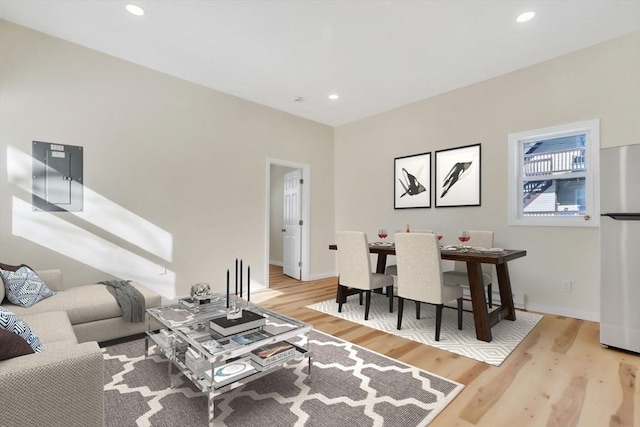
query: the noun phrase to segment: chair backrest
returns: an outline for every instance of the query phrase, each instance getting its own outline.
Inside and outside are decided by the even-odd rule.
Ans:
[[[435,234],[425,233],[398,233],[396,237],[396,255],[398,275],[398,296],[409,299],[438,304],[443,303],[442,291],[443,283],[439,243]]]
[[[349,287],[361,289],[369,289],[371,286],[371,264],[367,237],[364,232],[354,231],[340,231],[336,233],[337,254],[338,268],[340,284]]]
[[[493,248],[494,244],[494,235],[493,231],[469,230],[470,240],[466,243],[473,247]],[[462,271],[467,272],[466,262],[456,261],[454,267],[455,271]],[[491,274],[492,270],[492,265],[488,264],[483,264],[482,267],[483,272]]]

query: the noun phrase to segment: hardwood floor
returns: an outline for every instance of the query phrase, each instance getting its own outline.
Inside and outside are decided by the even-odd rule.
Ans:
[[[266,307],[311,324],[319,330],[428,371],[464,384],[466,389],[433,421],[432,426],[458,426],[515,427],[538,426],[569,427],[640,426],[640,389],[636,381],[640,365],[640,356],[630,353],[602,348],[599,343],[599,323],[546,314],[541,321],[500,367],[495,367],[305,308],[306,305],[335,298],[337,277],[307,282],[300,282],[283,275],[280,267],[270,266],[270,288],[257,294],[255,300]]]

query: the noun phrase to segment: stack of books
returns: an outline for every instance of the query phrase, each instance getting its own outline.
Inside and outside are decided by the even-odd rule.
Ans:
[[[231,361],[224,365],[217,367],[213,370],[213,379],[212,376],[212,370],[210,369],[205,372],[205,378],[209,381],[213,380],[214,386],[219,387],[235,382],[251,374],[256,372],[256,370],[249,360],[241,360],[237,360]]]
[[[274,335],[264,330],[255,330],[246,333],[237,335],[232,337],[231,340],[236,343],[242,345],[246,345],[268,338]]]
[[[266,318],[258,314],[248,310],[244,310],[241,317],[232,319],[229,319],[225,316],[218,317],[210,320],[210,329],[224,336],[227,336],[237,334],[264,326],[266,323]]]
[[[181,354],[187,351],[188,347],[188,343],[177,336],[176,336],[174,340],[174,347],[175,351],[177,354]]]
[[[261,367],[267,368],[276,363],[282,363],[296,354],[296,347],[285,341],[282,342],[274,343],[259,347],[251,352],[250,356],[252,361]]]
[[[170,346],[170,342],[172,335],[173,334],[166,329],[161,329],[158,333],[153,336],[154,339],[156,343],[166,351]]]
[[[185,353],[185,363],[188,368],[194,373],[199,376],[203,372],[207,370],[210,366],[210,363],[199,353],[195,350],[189,346]]]

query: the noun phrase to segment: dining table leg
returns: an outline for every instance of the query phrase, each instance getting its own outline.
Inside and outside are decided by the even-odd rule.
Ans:
[[[482,275],[481,264],[476,262],[467,261],[467,268],[472,304],[472,308],[477,339],[487,342],[492,341],[491,325],[489,320],[489,316]]]
[[[504,314],[504,318],[512,321],[516,320],[516,316],[511,285],[508,270],[507,263],[496,264],[496,267],[498,278],[499,289],[501,301],[502,311]]]
[[[378,253],[377,258],[376,273],[384,274],[385,272],[386,266],[387,254],[383,253]]]

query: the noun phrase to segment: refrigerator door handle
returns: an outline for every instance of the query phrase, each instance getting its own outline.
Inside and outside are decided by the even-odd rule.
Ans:
[[[615,220],[621,220],[640,221],[640,213],[604,213],[600,215],[603,216],[609,217]]]

